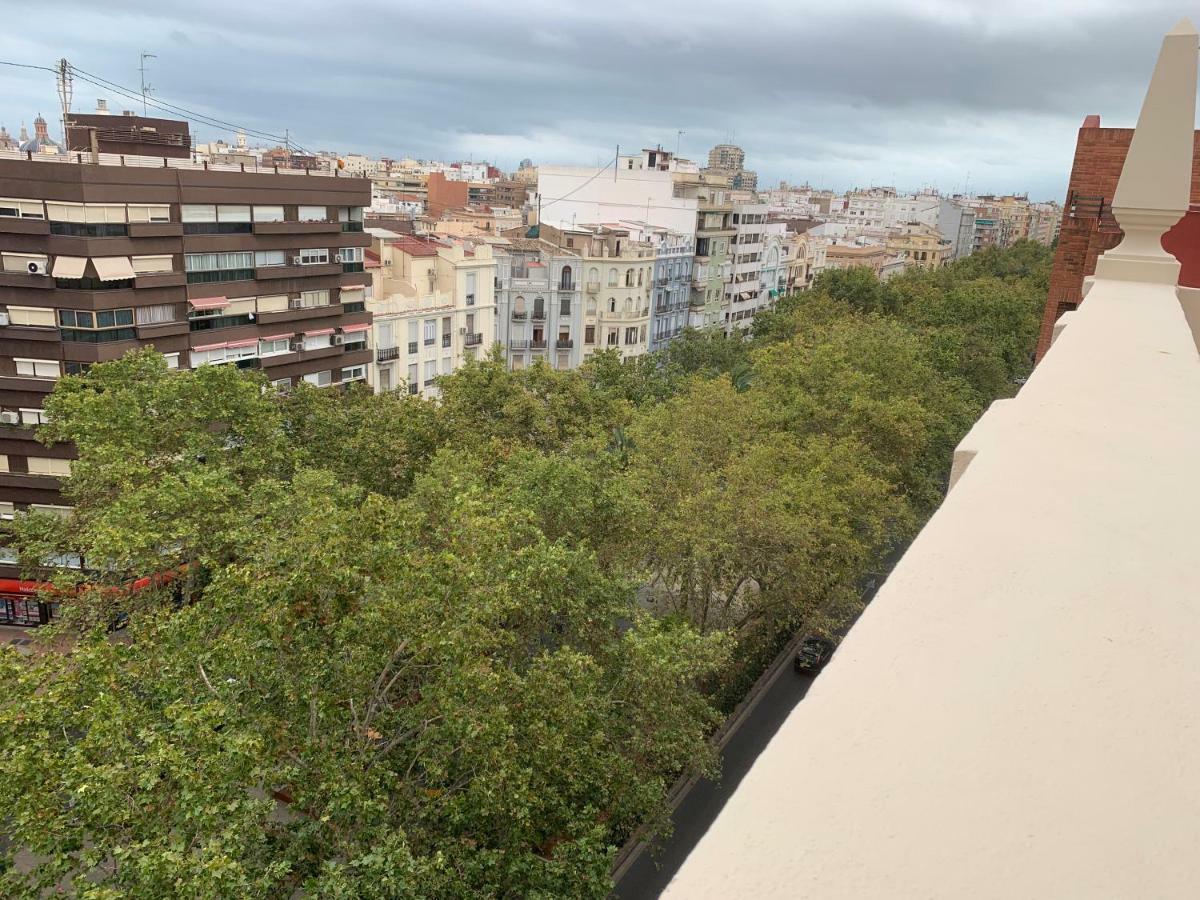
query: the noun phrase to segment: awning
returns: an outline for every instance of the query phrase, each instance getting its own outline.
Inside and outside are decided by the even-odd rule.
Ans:
[[[228,342],[216,343],[217,344],[195,346],[190,348],[191,351],[207,351],[227,348]]]
[[[260,336],[259,340],[266,341],[289,339],[293,336],[294,332],[272,335]]]
[[[76,279],[83,277],[87,259],[82,257],[56,256],[53,265],[53,277],[58,278]]]
[[[305,337],[316,336],[329,335],[334,332],[334,328],[328,328],[324,329],[314,330],[304,332]]]
[[[342,330],[345,333],[368,331],[371,328],[370,324],[358,324],[354,325],[348,325],[343,327]]]
[[[341,287],[341,291],[353,291],[360,290],[365,291],[368,285],[362,284],[355,284],[353,285],[345,285]]]
[[[232,349],[257,346],[258,342],[258,338],[244,339],[227,343],[225,347]]]
[[[105,281],[128,280],[134,278],[136,274],[133,269],[129,257],[93,257],[91,261],[100,280]]]
[[[215,296],[217,297],[191,298],[187,301],[193,309],[203,310],[220,309],[228,308],[230,302],[225,296]]]

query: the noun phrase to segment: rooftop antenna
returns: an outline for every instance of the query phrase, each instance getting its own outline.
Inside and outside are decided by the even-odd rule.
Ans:
[[[61,58],[56,68],[57,89],[62,111],[63,143],[64,152],[69,151],[67,136],[67,121],[71,106],[73,94],[73,86],[70,65],[66,59]]]
[[[680,150],[680,145],[681,137],[685,132],[682,130],[677,130],[677,144],[675,154],[676,158],[678,158]]]
[[[141,84],[141,91],[143,98],[143,116],[148,115],[147,102],[148,95],[153,87],[146,83],[146,71],[145,64],[147,59],[152,58],[157,58],[156,55],[143,50],[140,54],[139,68]]]

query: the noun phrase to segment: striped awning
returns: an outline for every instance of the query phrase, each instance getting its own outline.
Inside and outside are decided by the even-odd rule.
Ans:
[[[61,256],[56,256],[53,265],[53,277],[58,278],[75,279],[83,277],[87,259],[83,257]]]
[[[209,351],[219,349],[223,349],[229,346],[227,342],[215,343],[217,344],[194,346],[196,347],[189,348],[193,351]]]
[[[328,335],[334,332],[334,328],[325,328],[327,329],[312,330],[310,331],[306,330],[304,333],[305,337],[314,336]]]
[[[258,337],[245,339],[229,342],[226,346],[230,349],[243,348],[248,347],[257,346],[258,342]]]
[[[129,280],[134,278],[135,274],[129,257],[92,257],[91,261],[99,279],[103,281]]]
[[[354,325],[348,325],[343,327],[342,330],[345,333],[360,332],[370,330],[370,324],[356,324]]]
[[[287,339],[289,339],[293,336],[294,332],[289,332],[287,333],[272,335],[260,336],[259,340],[268,341]]]
[[[189,298],[188,303],[194,309],[202,310],[223,309],[229,307],[230,302],[225,296],[214,296],[216,297],[194,298]]]

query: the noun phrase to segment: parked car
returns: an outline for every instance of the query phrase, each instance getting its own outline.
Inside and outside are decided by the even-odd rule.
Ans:
[[[815,637],[808,637],[802,641],[794,659],[794,668],[796,672],[805,674],[814,675],[820,672],[831,658],[835,648],[835,643],[825,638]]]

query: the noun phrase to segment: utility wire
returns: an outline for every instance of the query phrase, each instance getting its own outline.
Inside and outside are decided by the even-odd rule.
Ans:
[[[548,207],[555,202],[567,199],[588,185],[615,164],[615,159],[607,164],[593,175],[574,189],[561,197],[557,198],[553,198],[549,201],[543,204],[542,208]]]
[[[141,93],[108,80],[68,63],[68,70],[72,76],[102,89],[116,94],[130,100],[141,101],[159,110],[182,116],[196,122],[210,127],[240,131],[248,135],[262,139],[291,144],[304,154],[313,155],[308,149],[284,136],[250,128],[171,104],[152,97],[144,97]],[[58,75],[58,69],[45,66],[0,60],[0,65],[48,72]]]

